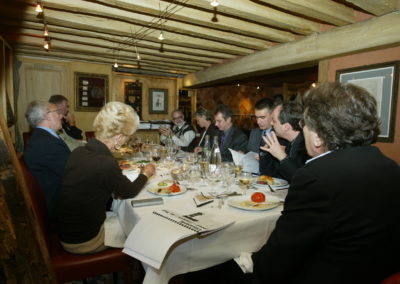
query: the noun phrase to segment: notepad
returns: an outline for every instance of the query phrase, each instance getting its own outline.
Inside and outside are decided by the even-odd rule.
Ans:
[[[189,237],[198,235],[205,236],[222,229],[234,223],[234,220],[218,215],[207,212],[198,211],[194,212],[176,212],[165,209],[160,210],[155,210],[150,214],[143,217],[130,233],[124,247],[123,252],[157,269],[161,267],[163,261],[168,251],[172,245],[178,241]]]

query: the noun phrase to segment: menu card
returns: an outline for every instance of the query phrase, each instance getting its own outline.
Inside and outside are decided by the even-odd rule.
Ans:
[[[234,163],[237,164],[242,161],[243,167],[243,171],[258,174],[259,172],[259,161],[256,159],[257,153],[251,151],[246,154],[236,151],[230,148],[228,149],[230,150]]]
[[[124,247],[123,252],[157,269],[161,267],[163,261],[168,251],[172,245],[178,241],[191,236],[200,235],[206,235],[222,229],[234,223],[235,221],[220,215],[213,214],[208,212],[179,213],[165,209],[153,211],[152,214],[143,217],[130,233]]]

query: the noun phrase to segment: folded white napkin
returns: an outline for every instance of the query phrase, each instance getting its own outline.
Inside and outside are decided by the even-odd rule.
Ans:
[[[234,261],[237,263],[244,273],[252,273],[253,271],[253,264],[252,259],[251,257],[252,253],[244,252],[242,252],[239,257],[234,258]]]

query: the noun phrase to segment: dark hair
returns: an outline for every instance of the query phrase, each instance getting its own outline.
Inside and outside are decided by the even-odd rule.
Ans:
[[[232,111],[227,105],[223,104],[219,104],[214,112],[214,115],[218,115],[216,114],[221,113],[224,119],[226,120],[231,117],[232,117],[233,113]]]
[[[55,104],[60,104],[64,101],[68,101],[68,100],[65,96],[58,94],[54,94],[56,95],[52,95],[49,99],[49,102]]]
[[[376,101],[366,90],[357,86],[350,84],[341,84],[336,82],[334,83],[323,83],[314,88],[312,88],[305,98],[305,110],[304,115],[305,123],[310,130],[315,131],[324,142],[324,146],[329,150],[333,150],[350,147],[369,145],[375,142],[379,131],[379,120],[377,114]]]
[[[255,107],[254,105],[255,110],[261,110],[267,108],[270,113],[272,110],[273,105],[273,101],[269,98],[263,98],[256,102]]]
[[[292,129],[296,131],[300,131],[301,127],[299,125],[299,121],[304,118],[303,117],[303,105],[297,102],[291,101],[287,102],[285,102],[280,104],[275,107],[282,105],[282,108],[279,114],[278,118],[281,124],[288,123],[291,125]]]
[[[212,120],[212,116],[210,112],[206,109],[202,107],[201,107],[195,112],[195,116],[205,116],[205,118],[207,121],[211,121]]]

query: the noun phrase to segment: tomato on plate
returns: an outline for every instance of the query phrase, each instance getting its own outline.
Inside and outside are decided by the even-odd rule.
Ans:
[[[261,192],[256,192],[252,194],[251,199],[253,202],[260,203],[265,201],[266,199],[265,194]]]
[[[180,189],[179,185],[178,185],[174,183],[175,184],[170,185],[172,186],[170,187],[172,192],[180,192]]]

